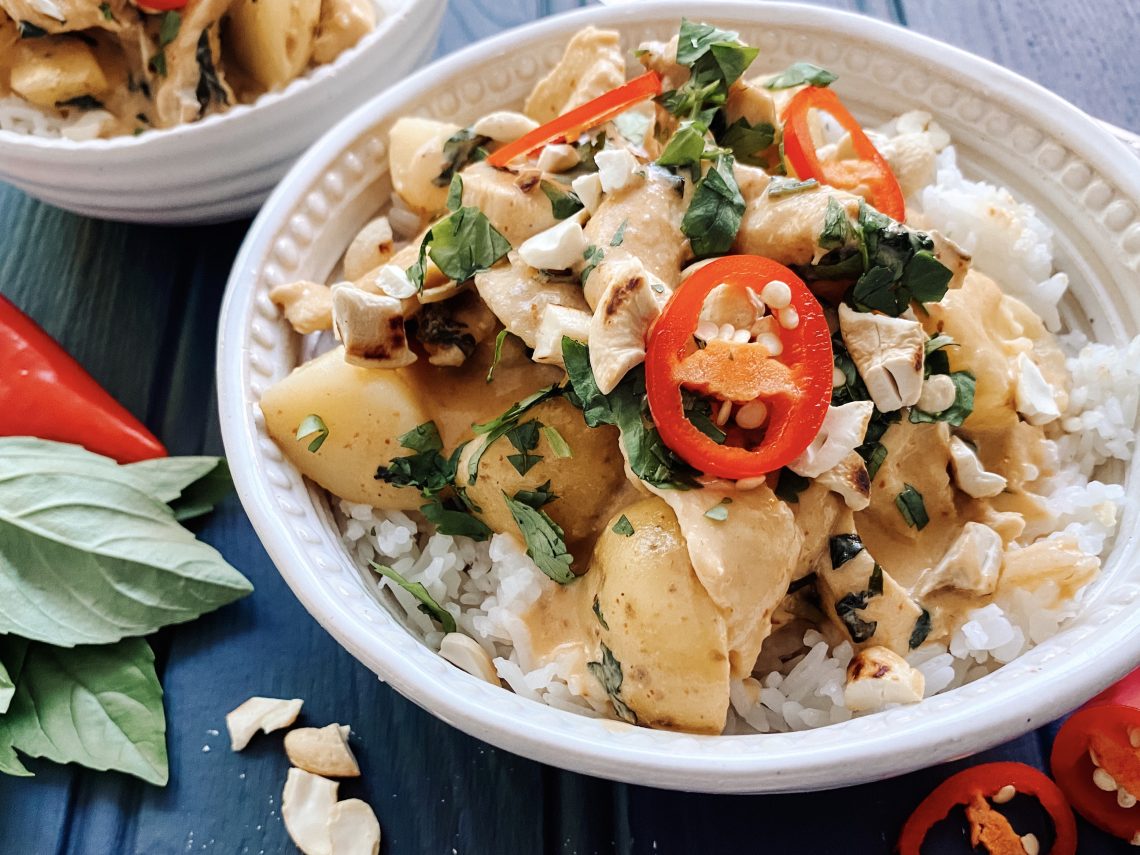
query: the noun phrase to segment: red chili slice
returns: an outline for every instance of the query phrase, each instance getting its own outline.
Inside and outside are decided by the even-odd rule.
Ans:
[[[652,417],[666,445],[702,473],[733,479],[757,477],[780,468],[795,459],[817,435],[830,402],[833,364],[829,332],[820,304],[791,269],[761,256],[740,255],[716,259],[692,274],[673,295],[650,333],[646,361],[647,396]],[[784,350],[777,358],[767,357],[761,346],[710,342],[703,350],[697,349],[694,334],[705,299],[720,284],[757,293],[775,279],[787,283],[792,292],[791,307],[798,313],[799,323],[794,329],[777,329]],[[760,396],[769,410],[767,425],[760,441],[749,444],[745,435],[735,431],[723,445],[701,432],[685,415],[681,386],[704,392],[725,391],[725,400],[745,401]]]
[[[1094,784],[1093,775],[1096,769],[1089,754],[1091,748],[1096,753],[1104,773],[1133,797],[1140,796],[1140,754],[1132,743],[1132,731],[1140,737],[1140,668],[1094,698],[1070,716],[1060,729],[1054,741],[1051,758],[1051,767],[1054,776],[1076,811],[1093,824],[1111,834],[1135,844],[1140,843],[1140,805],[1126,808],[1119,805],[1117,792],[1103,790]]]
[[[582,133],[613,118],[639,103],[660,94],[662,89],[661,78],[656,72],[650,71],[568,112],[530,132],[490,154],[485,160],[494,167],[505,167],[517,158],[525,156],[547,144],[576,140]]]
[[[923,842],[931,829],[946,817],[955,806],[965,806],[971,826],[971,843],[976,846],[981,841],[991,853],[1010,851],[1024,852],[1016,833],[1005,819],[990,807],[988,802],[1005,787],[1012,786],[1018,793],[1035,797],[1050,817],[1054,825],[1055,839],[1048,855],[1075,855],[1077,842],[1076,824],[1071,808],[1057,785],[1042,772],[1025,764],[1013,762],[997,762],[971,767],[948,778],[925,798],[907,820],[902,830],[897,847],[898,855],[920,855]],[[1016,839],[1017,850],[1012,848]]]
[[[862,190],[869,204],[882,213],[899,222],[905,222],[905,204],[903,195],[893,171],[866,135],[857,121],[846,109],[834,91],[828,88],[807,87],[792,98],[784,112],[784,155],[800,180],[814,178],[821,183],[852,192]],[[809,114],[812,109],[818,109],[831,115],[849,134],[858,159],[821,162],[810,131]]]

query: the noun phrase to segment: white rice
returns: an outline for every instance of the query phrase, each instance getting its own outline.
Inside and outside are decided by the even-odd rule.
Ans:
[[[491,655],[500,678],[517,694],[561,708],[589,715],[608,714],[606,699],[564,659],[538,668],[530,654],[530,638],[522,616],[554,583],[541,573],[513,538],[498,533],[487,544],[433,533],[429,525],[405,513],[380,511],[342,501],[339,505],[344,540],[363,566],[371,559],[388,563],[409,581],[420,582],[455,617],[457,624]],[[1102,555],[1115,533],[1124,488],[1092,479],[1094,471],[1118,474],[1131,453],[1140,395],[1140,338],[1122,348],[1089,342],[1078,333],[1061,336],[1073,382],[1069,404],[1059,423],[1062,433],[1051,444],[1061,468],[1051,480],[1046,504],[1058,517],[1051,531],[1030,532],[1042,536],[1072,536],[1087,553]],[[928,227],[937,229],[972,253],[975,267],[993,277],[1008,292],[1029,304],[1054,330],[1060,326],[1057,305],[1068,285],[1065,274],[1052,272],[1052,232],[1030,207],[1015,200],[1006,190],[962,178],[951,146],[939,155],[936,181],[911,203]],[[927,696],[959,687],[988,673],[1056,633],[1080,609],[1083,592],[1063,600],[1051,581],[1032,591],[1017,590],[971,612],[947,643],[927,643],[908,658],[925,676]],[[844,703],[845,670],[855,651],[847,641],[831,647],[821,633],[811,629],[803,635],[803,649],[779,670],[732,683],[727,733],[772,732],[809,729],[852,718]],[[443,634],[417,608],[417,601],[385,577],[377,585],[400,604],[409,626],[437,649]]]
[[[104,110],[71,110],[68,116],[41,108],[15,96],[0,98],[0,129],[27,135],[54,138],[64,137],[76,141],[85,141],[97,138],[107,122],[115,120],[113,115]]]

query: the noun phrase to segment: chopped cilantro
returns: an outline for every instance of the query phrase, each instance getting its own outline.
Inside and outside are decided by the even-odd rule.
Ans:
[[[916,407],[911,408],[909,414],[909,421],[913,423],[929,423],[942,421],[954,426],[961,426],[973,411],[976,386],[976,381],[974,375],[967,371],[952,372],[948,375],[955,386],[955,398],[953,404],[945,410],[938,413],[929,413]]]
[[[740,118],[724,130],[719,137],[720,145],[730,149],[737,161],[754,166],[763,166],[764,162],[758,156],[773,145],[776,135],[776,130],[772,125],[764,122],[752,125],[744,118]]]
[[[817,189],[820,185],[816,179],[812,178],[804,180],[800,180],[783,176],[773,176],[769,183],[767,191],[769,198],[776,198],[795,194],[809,190]]]
[[[859,554],[864,548],[860,538],[857,534],[852,533],[832,536],[829,541],[829,547],[830,557],[833,569],[838,569]]]
[[[628,219],[624,219],[616,230],[609,244],[612,247],[617,247],[621,245],[624,239],[625,232],[628,225]]]
[[[572,450],[564,438],[555,427],[548,425],[544,425],[541,429],[542,434],[556,457],[562,459],[573,458]]]
[[[592,244],[589,244],[583,254],[583,258],[587,263],[581,272],[579,277],[581,284],[585,284],[589,276],[605,256],[604,250]]]
[[[574,560],[567,550],[562,529],[543,511],[521,501],[514,500],[504,492],[503,497],[526,543],[527,553],[541,570],[554,581],[563,584],[568,584],[576,578],[569,568]]]
[[[920,646],[926,640],[932,629],[932,622],[930,613],[924,608],[916,621],[915,626],[909,638],[909,648],[913,650]]]
[[[518,501],[537,509],[557,499],[559,497],[551,491],[551,482],[548,478],[546,482],[533,490],[529,490],[521,489],[515,493],[513,498]]]
[[[449,187],[446,203],[446,207],[448,211],[455,212],[462,206],[463,184],[462,177],[456,172],[452,177]]]

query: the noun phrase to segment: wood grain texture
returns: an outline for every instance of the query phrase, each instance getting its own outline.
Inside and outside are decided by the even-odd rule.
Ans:
[[[286,766],[278,736],[259,735],[241,755],[229,752],[223,714],[253,693],[305,698],[304,724],[349,723],[365,777],[341,789],[374,805],[384,830],[384,852],[394,855],[512,855],[516,853],[596,853],[692,855],[696,853],[887,853],[902,819],[923,794],[958,766],[940,767],[879,784],[828,793],[775,797],[714,797],[619,785],[556,770],[484,745],[441,723],[388,688],[338,646],[304,611],[275,571],[234,498],[200,525],[200,534],[254,581],[255,595],[189,625],[170,629],[154,637],[170,726],[171,784],[162,791],[118,774],[96,774],[29,760],[35,780],[0,778],[0,853],[27,855],[164,855],[168,853],[275,853],[292,851],[280,820],[279,801]],[[31,313],[177,453],[220,452],[213,384],[214,326],[227,274],[248,223],[188,229],[148,228],[87,220],[44,206],[0,184],[0,290]],[[911,25],[1019,69],[1104,117],[1137,126],[1137,97],[1116,85],[1128,76],[1127,26],[1107,35],[1085,9],[1053,0],[1043,4],[869,0],[821,3]],[[579,5],[575,0],[452,0],[438,53],[447,53],[500,30]],[[986,758],[1042,763],[1051,733],[1043,730],[989,753]],[[1125,853],[1128,849],[1082,826],[1082,853]],[[1136,8],[1121,4],[1118,18],[1136,32]]]

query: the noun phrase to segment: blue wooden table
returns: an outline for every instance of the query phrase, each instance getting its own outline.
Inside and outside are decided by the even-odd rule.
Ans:
[[[230,498],[198,530],[257,585],[254,596],[154,639],[168,714],[171,784],[160,790],[119,774],[96,774],[30,760],[35,779],[0,778],[0,852],[24,855],[146,853],[271,853],[292,851],[278,811],[286,764],[279,738],[260,737],[241,755],[229,752],[223,714],[252,694],[305,698],[303,723],[350,722],[364,777],[341,786],[342,797],[358,796],[373,804],[384,830],[384,852],[396,854],[512,855],[516,853],[888,853],[904,818],[926,792],[963,763],[921,771],[896,780],[817,794],[765,797],[704,796],[615,784],[553,769],[488,746],[443,725],[384,685],[340,648],[301,608],[276,573],[236,500]],[[91,221],[50,208],[0,184],[0,290],[35,317],[129,408],[147,421],[175,453],[221,453],[214,401],[213,356],[216,317],[229,267],[249,223],[168,230]],[[1140,131],[1140,65],[1136,52],[1140,7],[1134,0],[1001,0],[833,0],[824,5],[848,8],[952,42],[1022,72],[1104,119]],[[500,30],[580,4],[570,0],[451,0],[438,56]],[[1053,731],[1048,728],[992,751],[980,759],[1015,759],[1042,766]],[[1124,852],[1129,848],[1081,824],[1081,853]]]

